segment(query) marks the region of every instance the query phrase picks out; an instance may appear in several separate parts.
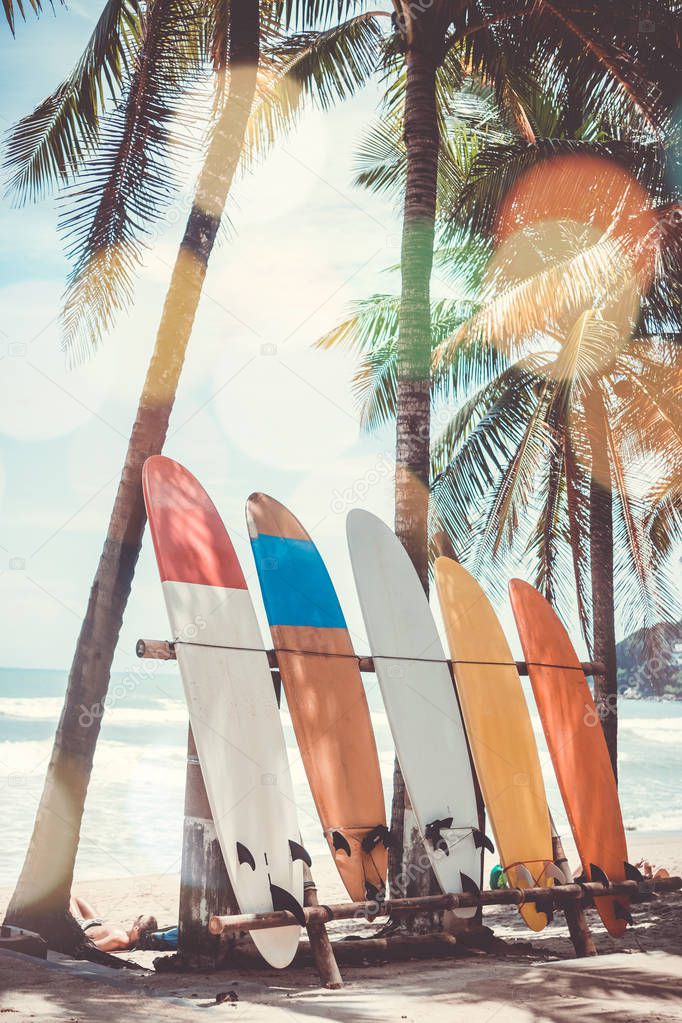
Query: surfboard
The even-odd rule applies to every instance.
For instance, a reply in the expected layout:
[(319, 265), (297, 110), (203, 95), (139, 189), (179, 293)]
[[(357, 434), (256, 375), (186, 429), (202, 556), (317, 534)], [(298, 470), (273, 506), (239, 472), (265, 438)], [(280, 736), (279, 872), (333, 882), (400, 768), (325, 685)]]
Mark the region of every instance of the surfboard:
[[(461, 707), (477, 774), (502, 866), (511, 886), (521, 888), (552, 885), (558, 873), (553, 864), (551, 826), (536, 742), (517, 667), (494, 609), (477, 581), (456, 561), (442, 556), (435, 561), (435, 578)], [(542, 930), (548, 922), (547, 915), (530, 904), (519, 907), (526, 924), (533, 930)]]
[[(449, 668), (424, 590), (406, 551), (391, 529), (375, 516), (363, 510), (353, 510), (347, 518), (347, 533), (352, 567), (376, 673), (413, 813), (436, 877), (444, 893), (458, 893), (474, 885), (480, 876), (483, 838), (477, 828), (477, 808), (473, 776), (466, 739)], [(476, 910), (467, 908), (456, 911), (460, 917), (471, 917)]]
[[(601, 869), (611, 881), (622, 881), (626, 877), (627, 847), (616, 784), (598, 713), (579, 660), (567, 632), (549, 602), (530, 585), (519, 579), (512, 579), (509, 585), (511, 602), (536, 702), (555, 772), (585, 876), (589, 880), (600, 880), (593, 876), (593, 865)], [(620, 937), (624, 932), (629, 914), (629, 899), (624, 896), (604, 896), (595, 898), (595, 905), (610, 935)]]
[(384, 891), (387, 863), (387, 829), (379, 759), (363, 684), (345, 619), (329, 574), (317, 548), (297, 518), (282, 504), (263, 493), (252, 494), (247, 503), (247, 523), (265, 607), (295, 735), (326, 840), (349, 896), (355, 901), (375, 898)]
[[(254, 610), (237, 556), (218, 512), (203, 487), (182, 465), (162, 455), (147, 459), (143, 472), (144, 495), (158, 567), (200, 764), (229, 879), (242, 912), (264, 912), (286, 908), (302, 918), (303, 876), (302, 850), (284, 737), (268, 662)], [(300, 925), (250, 932), (262, 956), (274, 967), (282, 968), (292, 961), (299, 942)]]

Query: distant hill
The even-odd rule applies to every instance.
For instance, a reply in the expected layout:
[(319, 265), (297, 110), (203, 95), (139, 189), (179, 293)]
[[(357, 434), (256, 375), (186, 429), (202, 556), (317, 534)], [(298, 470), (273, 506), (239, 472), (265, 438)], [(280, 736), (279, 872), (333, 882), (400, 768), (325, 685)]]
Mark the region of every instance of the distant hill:
[(661, 697), (669, 699), (682, 699), (682, 621), (675, 623), (660, 623), (647, 630), (641, 629), (630, 635), (617, 644), (618, 686), (620, 694), (634, 698)]

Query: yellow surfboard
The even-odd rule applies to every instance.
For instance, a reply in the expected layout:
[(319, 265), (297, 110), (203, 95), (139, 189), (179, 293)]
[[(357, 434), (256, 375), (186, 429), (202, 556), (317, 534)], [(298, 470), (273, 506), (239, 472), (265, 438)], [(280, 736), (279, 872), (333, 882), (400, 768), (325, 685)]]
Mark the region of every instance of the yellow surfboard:
[[(554, 883), (551, 827), (537, 747), (517, 668), (494, 609), (479, 584), (460, 564), (442, 556), (435, 561), (435, 576), (462, 713), (483, 797), (490, 820), (500, 861), (511, 887), (549, 886)], [(535, 931), (543, 930), (548, 921), (546, 914), (530, 904), (519, 907), (526, 924)]]

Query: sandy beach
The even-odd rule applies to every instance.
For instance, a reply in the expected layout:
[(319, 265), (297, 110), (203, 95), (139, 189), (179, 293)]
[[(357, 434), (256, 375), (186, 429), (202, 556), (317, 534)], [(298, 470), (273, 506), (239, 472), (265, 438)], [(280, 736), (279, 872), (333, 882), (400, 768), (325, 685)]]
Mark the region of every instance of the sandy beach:
[[(197, 1008), (215, 1007), (220, 1013), (238, 1010), (240, 1020), (283, 1019), (389, 1020), (452, 1019), (457, 1008), (468, 1021), (499, 1019), (513, 1023), (599, 1019), (636, 1023), (644, 1018), (665, 1021), (682, 1019), (682, 894), (634, 907), (635, 925), (620, 942), (609, 937), (591, 911), (588, 916), (599, 952), (598, 959), (576, 960), (560, 913), (542, 934), (531, 934), (514, 908), (487, 909), (483, 922), (511, 945), (503, 956), (469, 950), (443, 961), (409, 961), (342, 966), (345, 988), (335, 992), (322, 989), (312, 966), (304, 964), (280, 972), (267, 967), (231, 969), (212, 974), (158, 974), (150, 971), (158, 952), (135, 953), (132, 958), (151, 972), (112, 971), (86, 964), (72, 964), (53, 955), (48, 965), (22, 957), (0, 954), (0, 1010), (17, 1020), (149, 1019), (171, 1021), (189, 1018)], [(88, 881), (74, 885), (107, 920), (127, 925), (140, 911), (153, 911), (162, 926), (176, 922), (179, 876), (168, 874)], [(653, 832), (628, 834), (631, 861), (645, 860), (674, 874), (682, 874), (682, 833)], [(342, 900), (344, 894), (330, 860), (314, 864), (321, 903)], [(329, 925), (332, 939), (369, 931), (353, 922)], [(12, 892), (0, 889), (0, 914)]]

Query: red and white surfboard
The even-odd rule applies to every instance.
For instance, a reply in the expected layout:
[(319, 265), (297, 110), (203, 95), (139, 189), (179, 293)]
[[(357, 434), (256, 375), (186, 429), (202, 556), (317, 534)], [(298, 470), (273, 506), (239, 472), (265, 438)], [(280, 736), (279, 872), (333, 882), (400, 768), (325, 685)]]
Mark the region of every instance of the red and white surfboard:
[[(241, 912), (263, 912), (285, 908), (302, 916), (303, 884), (302, 850), (284, 737), (268, 662), (254, 610), (235, 551), (216, 508), (199, 482), (180, 464), (162, 455), (148, 458), (143, 471), (144, 496), (174, 642), (203, 776), (227, 870)], [(266, 960), (274, 967), (288, 966), (296, 952), (301, 928), (297, 926), (252, 932), (252, 938)]]

